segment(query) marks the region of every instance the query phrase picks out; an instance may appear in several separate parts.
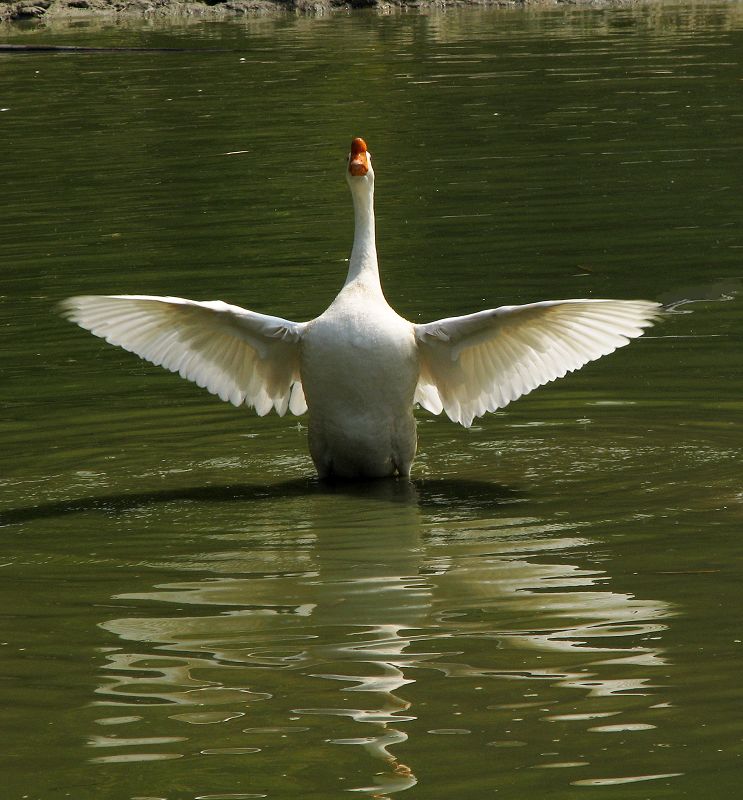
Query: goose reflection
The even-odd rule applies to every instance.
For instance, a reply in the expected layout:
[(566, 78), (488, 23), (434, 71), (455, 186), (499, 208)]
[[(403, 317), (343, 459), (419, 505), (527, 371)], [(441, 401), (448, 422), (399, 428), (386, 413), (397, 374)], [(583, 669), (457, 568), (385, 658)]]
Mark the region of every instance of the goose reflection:
[[(552, 523), (516, 514), (521, 504), (506, 502), (494, 513), (454, 513), (435, 500), (442, 487), (407, 486), (401, 498), (399, 485), (387, 501), (327, 491), (298, 499), (291, 511), (296, 524), (246, 543), (246, 531), (217, 532), (225, 548), (166, 565), (185, 574), (183, 579), (114, 598), (128, 606), (142, 604), (144, 610), (101, 623), (121, 640), (122, 648), (110, 654), (98, 695), (101, 705), (134, 705), (149, 716), (149, 731), (158, 729), (152, 718), (160, 715), (161, 728), (205, 745), (200, 752), (220, 755), (275, 749), (278, 738), (302, 738), (306, 746), (357, 748), (378, 765), (368, 783), (343, 787), (373, 797), (387, 797), (416, 785), (415, 735), (452, 732), (437, 709), (447, 691), (441, 680), (459, 681), (458, 691), (470, 692), (468, 704), (457, 718), (457, 732), (465, 732), (486, 712), (494, 718), (526, 695), (542, 694), (534, 707), (559, 703), (560, 693), (570, 689), (595, 700), (650, 694), (653, 668), (663, 663), (662, 652), (649, 637), (663, 630), (670, 608), (661, 601), (638, 599), (608, 587), (605, 572), (571, 564), (589, 544), (569, 523)], [(328, 764), (346, 763), (331, 751), (326, 757)], [(161, 755), (168, 758), (179, 749), (176, 740)], [(271, 517), (277, 501), (268, 499), (264, 513)]]

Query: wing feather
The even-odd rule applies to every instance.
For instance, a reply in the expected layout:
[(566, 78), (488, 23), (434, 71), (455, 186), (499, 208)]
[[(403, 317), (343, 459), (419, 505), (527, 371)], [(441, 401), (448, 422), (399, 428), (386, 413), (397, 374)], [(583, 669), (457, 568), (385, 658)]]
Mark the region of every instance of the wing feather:
[(503, 307), (414, 326), (420, 354), (420, 377), (415, 400), (434, 414), (444, 410), (451, 419), (468, 427), (476, 416), (502, 408), (519, 397), (629, 343), (631, 339), (638, 337), (659, 316), (660, 305), (655, 302), (575, 299)]
[(64, 300), (59, 309), (65, 317), (107, 341), (181, 376), (236, 406), (244, 403), (255, 408), (259, 415), (266, 415), (273, 407), (281, 416), (289, 410), (295, 415), (307, 411), (299, 371), (299, 344), (305, 324), (257, 313), (218, 301), (198, 302), (175, 297), (159, 297), (143, 295), (119, 295), (115, 296), (79, 296)]

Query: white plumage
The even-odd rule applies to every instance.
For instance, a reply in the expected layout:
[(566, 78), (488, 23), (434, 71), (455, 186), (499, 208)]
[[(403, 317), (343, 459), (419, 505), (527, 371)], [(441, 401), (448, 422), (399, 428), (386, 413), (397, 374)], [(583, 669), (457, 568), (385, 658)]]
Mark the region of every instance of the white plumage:
[(260, 416), (275, 408), (278, 414), (309, 412), (309, 446), (320, 477), (380, 477), (397, 473), (408, 477), (416, 448), (414, 402), (437, 415), (443, 410), (451, 420), (469, 427), (474, 418), (503, 407), (524, 394), (626, 344), (643, 333), (659, 314), (658, 302), (575, 299), (503, 307), (417, 325), (402, 318), (388, 305), (380, 287), (376, 253), (373, 204), (374, 174), (365, 142), (354, 138), (346, 172), (356, 214), (354, 240), (346, 283), (328, 310), (304, 324), (254, 312), (219, 301), (199, 302), (173, 297), (134, 295), (72, 297), (62, 303), (62, 314), (94, 334), (186, 378), (232, 404), (252, 406)]
[(181, 376), (236, 406), (246, 404), (255, 408), (259, 415), (266, 415), (273, 407), (282, 416), (288, 408), (295, 414), (303, 414), (307, 409), (300, 378), (298, 345), (304, 325), (275, 317), (259, 314), (219, 301), (198, 302), (175, 297), (159, 297), (143, 295), (115, 295), (111, 296), (81, 296), (70, 298), (61, 304), (62, 314), (111, 344), (117, 345)]
[(415, 326), (421, 357), (421, 370), (416, 398), (421, 405), (434, 413), (444, 410), (452, 420), (469, 428), (474, 418), (503, 407), (539, 386), (553, 380), (629, 343), (630, 339), (640, 336), (657, 313), (658, 304), (645, 301), (575, 300), (547, 301), (519, 306), (509, 306)]

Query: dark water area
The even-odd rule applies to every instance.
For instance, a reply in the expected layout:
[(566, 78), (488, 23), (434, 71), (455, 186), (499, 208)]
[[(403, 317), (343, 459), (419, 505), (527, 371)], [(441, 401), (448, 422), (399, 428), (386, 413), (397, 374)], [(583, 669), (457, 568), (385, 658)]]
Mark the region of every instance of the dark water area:
[[(83, 23), (2, 31), (7, 43), (185, 48), (191, 52), (0, 53), (0, 131), (4, 153), (0, 223), (0, 439), (0, 589), (0, 679), (3, 797), (138, 800), (367, 797), (644, 798), (734, 798), (743, 777), (743, 639), (742, 322), (743, 4), (710, 2), (599, 10), (539, 9), (126, 25)], [(378, 247), (385, 294), (398, 312), (416, 322), (507, 304), (571, 297), (647, 298), (663, 301), (672, 312), (638, 342), (465, 428), (421, 411), (413, 481), (326, 487), (314, 480), (303, 417), (255, 417), (60, 320), (53, 305), (70, 294), (159, 294), (225, 301), (301, 321), (326, 308), (344, 281), (352, 234), (350, 201), (343, 174), (348, 143), (358, 134), (369, 142), (376, 170)]]

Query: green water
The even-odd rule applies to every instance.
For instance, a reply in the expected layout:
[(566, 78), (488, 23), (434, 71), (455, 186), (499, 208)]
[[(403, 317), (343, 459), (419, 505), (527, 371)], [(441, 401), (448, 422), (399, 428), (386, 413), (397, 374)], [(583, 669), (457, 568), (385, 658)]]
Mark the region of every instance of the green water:
[[(617, 10), (508, 10), (181, 24), (70, 25), (3, 30), (6, 42), (226, 49), (218, 52), (0, 55), (0, 133), (3, 157), (0, 226), (1, 436), (0, 511), (0, 716), (3, 798), (150, 800), (367, 797), (474, 798), (735, 798), (743, 776), (742, 458), (743, 367), (741, 286), (743, 169), (743, 4), (692, 3)], [(343, 282), (352, 233), (343, 159), (352, 135), (365, 136), (375, 159), (380, 260), (387, 297), (410, 320), (428, 320), (503, 304), (575, 296), (661, 299), (679, 311), (631, 346), (464, 429), (421, 412), (414, 481), (330, 489), (315, 483), (301, 418), (257, 419), (63, 322), (51, 309), (69, 293), (151, 293), (228, 301), (301, 321), (322, 312)]]

